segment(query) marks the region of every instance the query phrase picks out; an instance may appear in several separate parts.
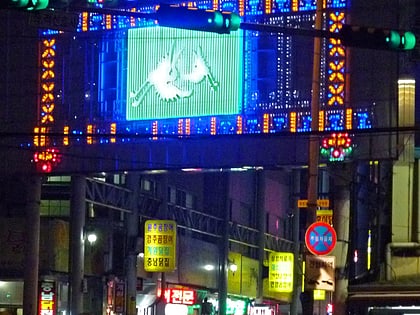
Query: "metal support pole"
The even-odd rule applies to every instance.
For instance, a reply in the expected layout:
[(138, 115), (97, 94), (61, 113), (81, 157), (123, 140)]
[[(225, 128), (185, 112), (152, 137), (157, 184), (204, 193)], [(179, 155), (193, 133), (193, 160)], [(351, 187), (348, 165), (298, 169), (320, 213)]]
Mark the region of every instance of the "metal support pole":
[(70, 315), (78, 315), (82, 314), (83, 304), (82, 286), (84, 275), (84, 230), (86, 210), (86, 204), (85, 200), (86, 196), (86, 180), (84, 176), (76, 175), (71, 178), (70, 221), (70, 251), (69, 264), (70, 278), (69, 294), (70, 300)]
[(257, 302), (262, 304), (263, 300), (263, 267), (265, 256), (265, 232), (266, 228), (265, 221), (265, 204), (264, 200), (265, 194), (265, 189), (264, 172), (260, 170), (256, 172), (256, 201), (258, 232), (258, 250), (259, 268), (258, 272), (257, 293)]
[[(308, 201), (306, 219), (306, 227), (315, 222), (316, 216), (318, 192), (318, 175), (319, 153), (319, 137), (317, 134), (319, 130), (319, 112), (320, 102), (319, 98), (320, 90), (320, 75), (321, 53), (321, 37), (314, 37), (313, 67), (312, 80), (311, 113), (311, 134), (309, 138), (308, 165), (308, 182), (307, 197)], [(305, 291), (302, 296), (302, 302), (303, 314), (313, 315), (313, 292), (305, 289)], [(323, 19), (323, 0), (317, 0), (315, 23), (315, 30), (321, 30)]]
[[(311, 134), (309, 140), (308, 172), (308, 189), (307, 193), (308, 199), (307, 212), (307, 224), (309, 225), (315, 222), (317, 205), (318, 191), (318, 179), (319, 149), (319, 137), (317, 133), (319, 130), (319, 112), (320, 102), (319, 98), (320, 90), (320, 74), (321, 52), (321, 37), (314, 37), (313, 69), (312, 80), (311, 111)], [(315, 21), (315, 29), (320, 30), (322, 26), (322, 0), (318, 0), (317, 5)]]
[(229, 182), (229, 174), (226, 174), (224, 178), (226, 187), (226, 206), (223, 212), (224, 214), (223, 226), (222, 237), (220, 241), (219, 252), (220, 253), (219, 257), (219, 290), (218, 303), (219, 311), (218, 315), (226, 315), (227, 307), (227, 295), (228, 273), (228, 265), (229, 243), (229, 226), (231, 206), (229, 190), (230, 183)]
[[(293, 291), (292, 302), (290, 308), (290, 315), (298, 315), (299, 297), (301, 290), (300, 282), (302, 277), (301, 270), (302, 265), (300, 247), (300, 209), (296, 206), (297, 200), (293, 199), (293, 202), (296, 202), (293, 208), (293, 225), (292, 232), (293, 230), (293, 235), (294, 251), (293, 249), (294, 257), (294, 266)], [(293, 195), (296, 196), (300, 191), (300, 170), (295, 169), (292, 174), (293, 178)]]
[(136, 248), (139, 228), (138, 203), (137, 204), (138, 198), (140, 182), (140, 176), (135, 173), (129, 173), (127, 179), (127, 185), (130, 190), (132, 190), (130, 208), (131, 212), (125, 216), (126, 221), (128, 246), (127, 247), (128, 251), (126, 255), (126, 272), (127, 294), (127, 299), (126, 303), (127, 315), (134, 315), (137, 313), (136, 308), (137, 280), (137, 255)]
[(27, 190), (25, 210), (25, 230), (28, 236), (25, 240), (25, 250), (24, 273), (23, 307), (23, 314), (28, 315), (35, 315), (38, 311), (38, 281), (39, 259), (40, 217), (39, 211), (41, 195), (41, 178), (36, 176), (28, 178), (29, 180), (24, 179)]

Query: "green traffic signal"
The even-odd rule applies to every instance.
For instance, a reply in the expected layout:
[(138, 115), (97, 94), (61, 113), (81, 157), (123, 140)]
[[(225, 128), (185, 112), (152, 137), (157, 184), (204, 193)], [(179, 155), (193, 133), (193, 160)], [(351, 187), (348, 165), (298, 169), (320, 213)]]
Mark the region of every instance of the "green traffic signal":
[(402, 37), (401, 39), (401, 43), (404, 48), (404, 50), (412, 50), (415, 48), (416, 44), (416, 37), (414, 33), (410, 32), (405, 32)]
[(156, 13), (159, 25), (169, 27), (202, 31), (219, 33), (220, 34), (228, 34), (232, 31), (238, 30), (241, 22), (240, 17), (236, 14), (232, 12), (226, 12), (176, 6), (166, 5), (161, 4)]
[(338, 34), (340, 39), (342, 40), (343, 45), (347, 46), (374, 49), (387, 50), (402, 51), (415, 49), (416, 44), (416, 36), (411, 32), (403, 32), (394, 30), (390, 30), (378, 28), (371, 28), (348, 25), (343, 25)]
[(5, 1), (3, 0), (1, 4), (0, 3), (0, 8), (14, 8), (24, 10), (40, 10), (45, 9), (49, 6), (49, 1), (47, 0), (9, 0)]

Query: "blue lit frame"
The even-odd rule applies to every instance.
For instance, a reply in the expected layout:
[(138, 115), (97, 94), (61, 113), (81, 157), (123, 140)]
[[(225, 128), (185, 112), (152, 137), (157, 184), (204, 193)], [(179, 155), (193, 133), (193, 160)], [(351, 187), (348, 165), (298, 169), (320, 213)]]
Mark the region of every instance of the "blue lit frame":
[[(243, 38), (244, 55), (243, 64), (244, 89), (242, 110), (241, 114), (197, 117), (181, 117), (173, 119), (155, 119), (132, 121), (127, 121), (124, 116), (126, 105), (124, 101), (126, 94), (126, 44), (127, 29), (141, 27), (154, 27), (154, 22), (115, 16), (110, 17), (98, 14), (90, 14), (88, 30), (84, 29), (82, 19), (78, 29), (79, 33), (90, 32), (100, 34), (97, 83), (98, 87), (97, 100), (100, 104), (100, 108), (90, 119), (95, 122), (95, 132), (106, 132), (108, 123), (117, 122), (118, 133), (156, 135), (244, 134), (275, 133), (286, 131), (305, 132), (310, 130), (310, 88), (311, 60), (310, 56), (312, 39), (260, 33), (256, 32), (247, 32)], [(261, 1), (250, 0), (245, 3), (243, 20), (253, 22), (286, 26), (312, 28), (316, 1), (278, 0), (272, 3), (271, 14), (265, 14)], [(329, 75), (328, 64), (331, 58), (326, 55), (322, 59), (321, 109), (325, 111), (325, 130), (343, 130), (347, 128), (343, 123), (349, 103), (341, 106), (327, 106), (328, 91), (327, 80)], [(354, 109), (352, 114), (353, 128), (371, 128), (373, 119), (372, 114), (369, 108)], [(196, 4), (201, 8), (213, 8), (216, 4), (219, 9), (239, 11), (241, 4), (237, 0), (218, 3), (211, 1), (201, 1)], [(327, 12), (344, 12), (349, 5), (349, 0), (328, 0), (327, 5)], [(72, 117), (61, 117), (59, 121), (67, 121), (73, 133), (85, 133), (84, 126), (72, 122)], [(291, 112), (295, 112), (297, 118), (294, 131), (291, 127)], [(110, 52), (109, 47), (114, 44), (118, 41), (120, 51)], [(143, 12), (154, 12), (155, 6), (138, 8)], [(60, 36), (52, 32), (45, 32), (44, 36)], [(324, 41), (324, 51), (328, 50), (328, 43)], [(115, 64), (117, 69), (110, 69), (109, 64)], [(303, 47), (307, 48), (304, 56), (297, 56), (305, 51)]]

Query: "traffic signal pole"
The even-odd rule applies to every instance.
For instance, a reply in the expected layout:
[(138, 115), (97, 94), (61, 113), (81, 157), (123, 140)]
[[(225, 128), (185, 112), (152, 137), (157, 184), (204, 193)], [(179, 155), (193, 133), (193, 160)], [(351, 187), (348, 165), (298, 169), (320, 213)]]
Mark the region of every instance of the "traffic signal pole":
[[(307, 195), (308, 203), (306, 211), (306, 228), (316, 221), (316, 216), (318, 193), (318, 176), (319, 154), (320, 149), (318, 132), (319, 130), (319, 118), (320, 96), (320, 75), (321, 53), (321, 36), (314, 36), (312, 84), (311, 105), (311, 133), (309, 138), (308, 159), (308, 178)], [(303, 314), (313, 315), (313, 302), (313, 291), (309, 290), (305, 287), (303, 294), (302, 303)], [(317, 0), (315, 23), (315, 32), (321, 32), (323, 20), (323, 0)], [(309, 254), (305, 249), (304, 257)]]
[[(335, 38), (341, 40), (344, 46), (384, 50), (402, 51), (413, 50), (416, 45), (416, 36), (411, 32), (393, 30), (371, 27), (365, 27), (343, 24), (341, 28), (336, 32), (332, 32), (318, 28), (315, 24), (315, 29), (305, 29), (246, 22), (242, 22), (240, 16), (233, 12), (212, 10), (207, 10), (175, 5), (161, 4), (154, 13), (145, 13), (133, 11), (94, 7), (69, 7), (68, 10), (75, 12), (87, 12), (136, 18), (154, 20), (161, 26), (202, 31), (223, 34), (228, 34), (239, 29), (246, 30), (251, 30), (263, 32), (280, 33), (291, 36), (307, 36), (312, 37), (316, 40), (322, 38)], [(322, 11), (322, 3), (320, 10), (317, 5), (316, 12)]]

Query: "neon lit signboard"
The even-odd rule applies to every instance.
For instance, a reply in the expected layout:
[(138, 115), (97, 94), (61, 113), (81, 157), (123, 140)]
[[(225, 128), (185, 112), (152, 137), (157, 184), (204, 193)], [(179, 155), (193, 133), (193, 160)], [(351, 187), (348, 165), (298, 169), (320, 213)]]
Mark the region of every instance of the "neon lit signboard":
[(164, 296), (166, 303), (177, 304), (192, 305), (196, 303), (196, 293), (194, 290), (186, 289), (169, 288), (165, 290)]
[(48, 281), (41, 281), (39, 287), (39, 315), (55, 315), (56, 313), (56, 297), (55, 286), (54, 282)]
[(214, 115), (239, 114), (240, 110), (242, 93), (241, 38), (238, 34), (223, 35), (162, 27), (132, 29), (128, 30), (127, 95), (126, 120), (134, 120), (157, 119)]
[(331, 161), (342, 161), (351, 154), (352, 150), (352, 141), (347, 133), (334, 133), (327, 137), (322, 140), (321, 150), (321, 154), (326, 157)]
[(176, 252), (176, 222), (169, 220), (148, 220), (145, 222), (144, 253), (144, 269), (149, 272), (162, 272), (173, 271), (175, 270)]
[(276, 292), (293, 292), (293, 272), (294, 258), (293, 253), (277, 252), (269, 252), (269, 273), (268, 277), (269, 285), (269, 291)]

